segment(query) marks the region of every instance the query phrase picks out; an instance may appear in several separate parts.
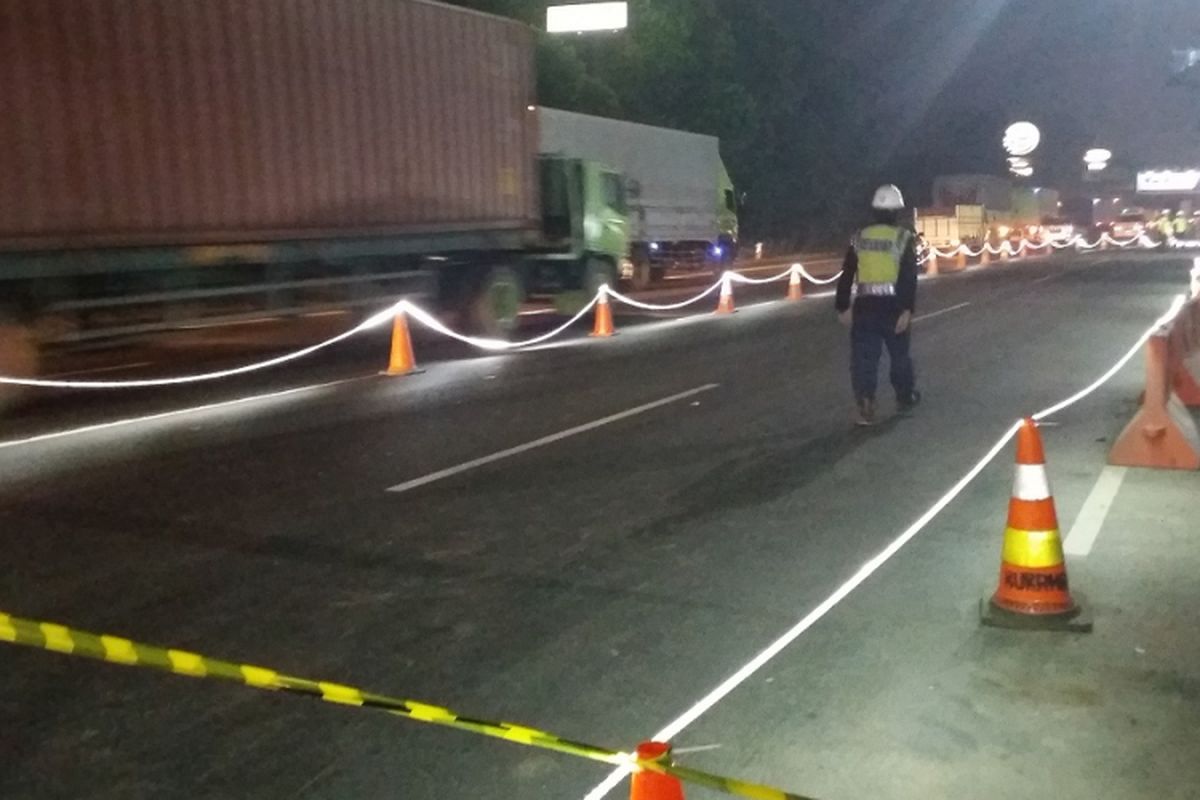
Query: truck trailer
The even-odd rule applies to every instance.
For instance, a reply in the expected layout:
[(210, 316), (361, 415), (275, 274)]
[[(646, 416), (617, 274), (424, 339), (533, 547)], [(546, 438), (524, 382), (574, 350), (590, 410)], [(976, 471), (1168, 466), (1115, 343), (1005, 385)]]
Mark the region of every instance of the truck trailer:
[(608, 165), (624, 175), (629, 206), (631, 247), (628, 274), (635, 288), (643, 288), (661, 279), (668, 266), (724, 270), (737, 255), (738, 221), (735, 189), (721, 157), (717, 137), (547, 108), (540, 109), (541, 151), (545, 154), (584, 159)]
[(400, 296), (426, 299), (473, 330), (500, 335), (513, 327), (525, 292), (585, 292), (616, 278), (629, 249), (623, 175), (611, 166), (572, 153), (540, 156), (534, 70), (534, 32), (518, 22), (425, 0), (238, 0), (0, 0), (0, 99), (0, 373), (31, 372), (45, 347), (153, 333), (200, 320), (217, 322), (334, 308), (381, 307)]

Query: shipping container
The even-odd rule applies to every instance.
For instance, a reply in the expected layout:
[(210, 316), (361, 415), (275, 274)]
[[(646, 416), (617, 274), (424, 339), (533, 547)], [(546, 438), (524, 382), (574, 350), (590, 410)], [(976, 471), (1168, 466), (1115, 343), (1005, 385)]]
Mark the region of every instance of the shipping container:
[(539, 156), (533, 29), (514, 21), (427, 0), (0, 0), (0, 374), (28, 371), (48, 347), (150, 335), (186, 325), (212, 326), (298, 314), (383, 307), (400, 296), (419, 300), (471, 331), (504, 336), (516, 327), (522, 298), (529, 292), (576, 296), (614, 282), (629, 252), (623, 176), (586, 159)]
[(117, 246), (194, 245), (395, 235), (413, 231), (535, 230), (539, 223), (536, 165), (537, 135), (531, 30), (517, 22), (422, 0), (0, 0), (0, 249), (10, 251)]

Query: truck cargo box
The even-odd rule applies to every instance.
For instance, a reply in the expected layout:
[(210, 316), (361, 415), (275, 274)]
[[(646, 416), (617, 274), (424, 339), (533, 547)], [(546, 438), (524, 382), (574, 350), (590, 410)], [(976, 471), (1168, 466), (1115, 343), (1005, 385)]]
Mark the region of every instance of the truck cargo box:
[(539, 220), (536, 181), (537, 128), (532, 31), (516, 22), (421, 0), (0, 0), (0, 250), (15, 251), (108, 246), (185, 245), (393, 235), (414, 232), (538, 228)]

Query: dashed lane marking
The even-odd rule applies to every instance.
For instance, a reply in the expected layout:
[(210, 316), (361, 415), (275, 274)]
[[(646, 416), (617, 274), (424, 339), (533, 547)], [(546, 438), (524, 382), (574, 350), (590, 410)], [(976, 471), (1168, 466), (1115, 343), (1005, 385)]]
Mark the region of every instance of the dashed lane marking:
[(503, 450), (425, 475), (390, 487), (386, 491), (392, 493), (403, 493), (499, 461), (588, 432), (718, 388), (719, 384), (707, 384), (614, 414), (513, 447)]

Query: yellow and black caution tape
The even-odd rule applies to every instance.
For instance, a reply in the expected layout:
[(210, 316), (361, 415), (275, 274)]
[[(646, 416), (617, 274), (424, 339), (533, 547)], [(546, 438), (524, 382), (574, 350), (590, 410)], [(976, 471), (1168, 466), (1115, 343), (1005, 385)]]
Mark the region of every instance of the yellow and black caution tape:
[(520, 725), (465, 716), (439, 706), (372, 693), (352, 686), (294, 677), (267, 668), (224, 661), (185, 651), (154, 646), (111, 635), (98, 635), (51, 623), (25, 619), (0, 612), (0, 641), (117, 664), (166, 671), (178, 675), (235, 682), (256, 689), (287, 692), (342, 705), (376, 709), (415, 720), (604, 763), (667, 774), (685, 782), (701, 785), (732, 795), (759, 800), (812, 800), (782, 790), (690, 769), (666, 761), (637, 759), (636, 755), (566, 739), (544, 731)]

